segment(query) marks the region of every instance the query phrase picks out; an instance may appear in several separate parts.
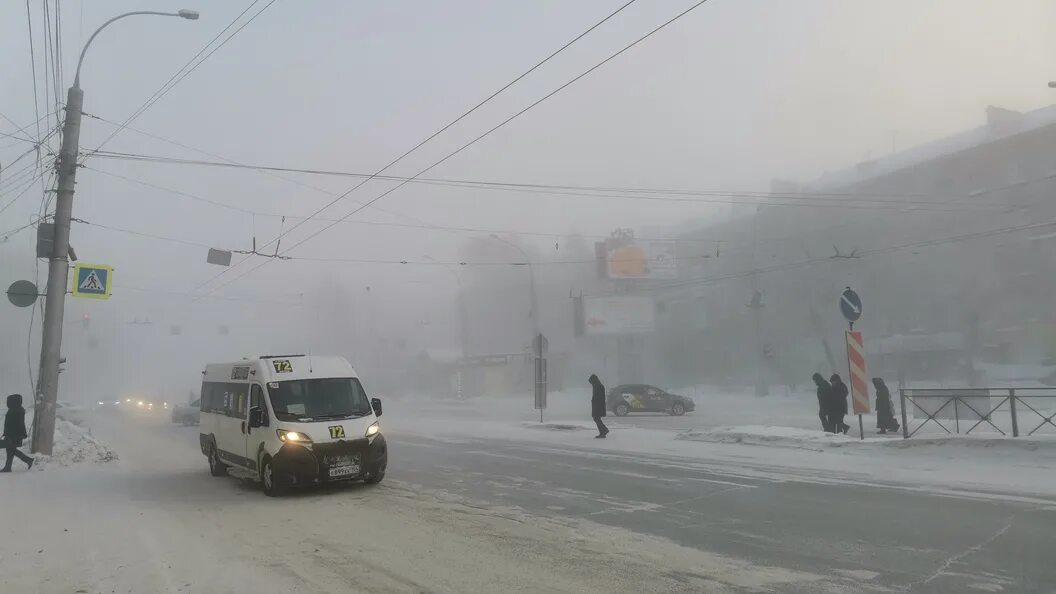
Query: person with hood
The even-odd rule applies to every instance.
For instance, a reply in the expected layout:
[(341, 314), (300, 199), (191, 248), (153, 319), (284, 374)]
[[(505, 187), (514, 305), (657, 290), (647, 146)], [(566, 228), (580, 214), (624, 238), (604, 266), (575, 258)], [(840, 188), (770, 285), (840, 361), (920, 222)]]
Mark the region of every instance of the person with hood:
[(25, 424), (25, 411), (22, 405), (22, 397), (19, 393), (7, 396), (7, 404), (8, 410), (5, 417), (3, 433), (0, 437), (0, 445), (6, 449), (6, 462), (0, 472), (11, 472), (12, 461), (15, 456), (26, 463), (29, 468), (33, 466), (34, 459), (17, 450), (28, 435)]
[(844, 423), (844, 418), (848, 411), (848, 399), (849, 391), (847, 386), (842, 381), (839, 375), (834, 373), (830, 378), (831, 388), (830, 423), (836, 433), (842, 433), (846, 434), (851, 427)]
[(872, 379), (876, 393), (876, 403), (877, 425), (880, 434), (885, 434), (889, 431), (896, 432), (901, 428), (895, 417), (890, 392), (882, 378), (877, 377)]
[(599, 378), (592, 373), (588, 380), (592, 387), (592, 395), (591, 404), (592, 416), (597, 426), (599, 433), (595, 438), (605, 438), (609, 430), (603, 422), (601, 418), (606, 416), (606, 398), (605, 389)]
[(832, 386), (824, 378), (820, 373), (814, 373), (812, 377), (817, 387), (817, 396), (819, 408), (818, 414), (825, 432), (832, 433), (834, 430), (830, 422), (830, 410)]

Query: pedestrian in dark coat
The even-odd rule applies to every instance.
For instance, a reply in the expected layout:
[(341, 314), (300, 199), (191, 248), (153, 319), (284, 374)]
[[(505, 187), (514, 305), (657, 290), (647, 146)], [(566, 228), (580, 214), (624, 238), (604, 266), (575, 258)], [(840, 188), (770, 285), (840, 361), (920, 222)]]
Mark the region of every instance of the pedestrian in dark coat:
[(849, 390), (838, 374), (834, 374), (829, 378), (832, 388), (831, 397), (830, 422), (835, 432), (846, 434), (851, 426), (844, 423), (844, 418), (848, 411), (848, 402)]
[(830, 423), (830, 407), (832, 399), (831, 392), (833, 387), (824, 378), (820, 373), (814, 373), (812, 378), (817, 387), (817, 396), (819, 408), (818, 414), (825, 432), (833, 433), (834, 430)]
[(879, 433), (884, 434), (888, 431), (895, 432), (899, 431), (900, 426), (895, 417), (890, 392), (882, 378), (877, 377), (872, 380), (875, 388), (876, 400), (877, 428), (880, 430)]
[(7, 396), (7, 404), (8, 410), (5, 416), (3, 433), (0, 437), (0, 444), (6, 451), (6, 462), (0, 472), (11, 472), (12, 461), (15, 456), (24, 462), (31, 468), (34, 460), (20, 451), (18, 449), (28, 435), (25, 423), (25, 411), (22, 405), (22, 396), (17, 394)]
[(601, 419), (606, 416), (606, 398), (605, 389), (599, 378), (592, 373), (588, 380), (592, 387), (592, 393), (591, 406), (592, 416), (597, 426), (599, 433), (595, 438), (605, 438), (609, 430)]

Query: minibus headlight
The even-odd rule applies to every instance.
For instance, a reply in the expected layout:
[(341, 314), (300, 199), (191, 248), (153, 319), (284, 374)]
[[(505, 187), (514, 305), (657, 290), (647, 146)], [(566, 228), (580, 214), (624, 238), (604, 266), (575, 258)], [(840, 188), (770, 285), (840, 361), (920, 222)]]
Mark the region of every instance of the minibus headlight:
[(370, 425), (366, 430), (365, 437), (372, 437), (376, 435), (380, 432), (380, 427), (379, 422), (376, 421)]
[(294, 431), (290, 431), (282, 429), (278, 429), (277, 432), (278, 438), (284, 443), (311, 444), (312, 442), (309, 436), (304, 433)]

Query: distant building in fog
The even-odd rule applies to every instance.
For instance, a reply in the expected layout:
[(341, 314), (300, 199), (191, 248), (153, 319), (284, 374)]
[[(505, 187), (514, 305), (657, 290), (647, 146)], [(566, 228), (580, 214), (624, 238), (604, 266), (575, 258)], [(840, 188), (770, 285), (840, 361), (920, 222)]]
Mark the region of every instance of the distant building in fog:
[(748, 375), (759, 360), (749, 303), (756, 288), (762, 295), (761, 340), (777, 352), (769, 370), (776, 384), (786, 374), (800, 375), (829, 366), (822, 342), (827, 339), (839, 368), (845, 324), (837, 311), (837, 297), (843, 286), (852, 285), (864, 296), (865, 314), (857, 327), (866, 332), (867, 341), (896, 335), (961, 333), (965, 338), (963, 367), (970, 370), (973, 359), (1001, 363), (1036, 360), (1056, 354), (1056, 315), (1050, 300), (1056, 289), (1056, 150), (1056, 105), (1025, 113), (994, 107), (987, 108), (985, 125), (822, 176), (809, 184), (775, 180), (769, 196), (743, 196), (742, 215), (726, 223), (702, 227), (681, 234), (678, 249), (681, 281), (658, 297), (673, 303), (692, 303), (706, 312), (692, 315), (706, 325), (671, 323), (677, 330), (665, 336), (658, 349), (678, 356), (667, 357), (673, 374), (691, 376)]

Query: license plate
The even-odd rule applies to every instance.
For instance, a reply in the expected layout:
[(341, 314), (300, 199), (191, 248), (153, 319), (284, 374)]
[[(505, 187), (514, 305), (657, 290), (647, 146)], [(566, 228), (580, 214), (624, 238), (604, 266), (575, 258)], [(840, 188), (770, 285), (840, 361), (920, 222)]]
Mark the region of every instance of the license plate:
[(360, 466), (357, 464), (349, 464), (351, 465), (332, 467), (329, 470), (329, 474), (330, 478), (334, 478), (358, 475), (360, 472)]

